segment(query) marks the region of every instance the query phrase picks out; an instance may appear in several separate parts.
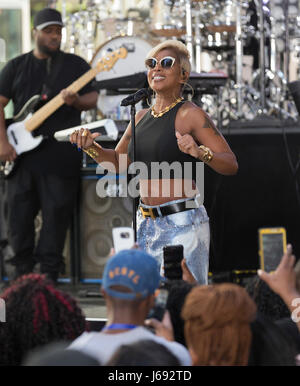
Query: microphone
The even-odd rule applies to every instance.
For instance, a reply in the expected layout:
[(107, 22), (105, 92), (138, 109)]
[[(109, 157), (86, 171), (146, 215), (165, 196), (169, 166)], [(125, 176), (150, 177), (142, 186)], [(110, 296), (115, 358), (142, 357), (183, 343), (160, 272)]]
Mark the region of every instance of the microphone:
[(121, 101), (121, 106), (125, 106), (132, 105), (137, 103), (144, 98), (145, 98), (151, 95), (151, 90), (150, 90), (146, 88), (142, 88), (135, 93), (130, 95)]

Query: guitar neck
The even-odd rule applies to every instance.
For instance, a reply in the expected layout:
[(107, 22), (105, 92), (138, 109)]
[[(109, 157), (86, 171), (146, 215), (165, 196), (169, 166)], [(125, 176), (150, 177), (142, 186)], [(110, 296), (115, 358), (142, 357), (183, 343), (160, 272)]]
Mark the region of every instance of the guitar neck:
[[(52, 99), (41, 108), (37, 112), (33, 114), (33, 116), (24, 122), (26, 129), (31, 132), (34, 130), (52, 114), (65, 103), (60, 93), (57, 96)], [(97, 68), (92, 68), (87, 72), (71, 84), (68, 88), (66, 89), (75, 93), (77, 92), (96, 76), (99, 71)]]

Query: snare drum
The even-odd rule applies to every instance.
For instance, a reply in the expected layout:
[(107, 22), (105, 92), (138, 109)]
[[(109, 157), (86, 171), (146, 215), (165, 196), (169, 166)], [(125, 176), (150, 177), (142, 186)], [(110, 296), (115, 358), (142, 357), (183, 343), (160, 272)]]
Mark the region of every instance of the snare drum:
[[(104, 71), (97, 74), (96, 79), (97, 81), (110, 80), (121, 77), (132, 75), (146, 71), (144, 62), (147, 54), (153, 48), (154, 44), (153, 45), (149, 42), (139, 37), (131, 36), (121, 36), (113, 38), (98, 48), (91, 62), (91, 67), (95, 66), (99, 59), (109, 52), (115, 51), (121, 47), (125, 47), (128, 51), (127, 58), (118, 60), (110, 71)], [(114, 119), (131, 119), (127, 109), (123, 107), (120, 108), (120, 102), (128, 95), (107, 95), (106, 90), (100, 90), (97, 106), (102, 116)]]

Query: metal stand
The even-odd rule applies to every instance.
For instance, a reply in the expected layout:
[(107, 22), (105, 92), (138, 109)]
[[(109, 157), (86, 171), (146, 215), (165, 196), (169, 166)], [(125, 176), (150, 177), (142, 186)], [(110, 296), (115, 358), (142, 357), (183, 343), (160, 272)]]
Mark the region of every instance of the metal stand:
[(192, 68), (192, 70), (195, 70), (194, 56), (193, 49), (193, 40), (192, 21), (191, 4), (191, 0), (187, 0), (185, 1), (186, 19), (186, 45), (188, 50), (190, 54), (190, 60)]
[(264, 19), (263, 4), (262, 0), (255, 0), (255, 3), (257, 7), (257, 10), (259, 18), (260, 43), (260, 53), (259, 57), (260, 71), (260, 97), (261, 109), (259, 110), (259, 114), (266, 114), (265, 88), (265, 72), (266, 68), (265, 61), (266, 60), (265, 55), (265, 34)]
[[(134, 163), (136, 159), (136, 148), (135, 129), (135, 121), (136, 109), (135, 104), (131, 104), (131, 108), (130, 112), (131, 120), (132, 138), (133, 150), (133, 158), (132, 162)], [(136, 228), (136, 206), (137, 198), (133, 196), (132, 211), (133, 228), (134, 232), (134, 239), (135, 243), (137, 241)]]
[(195, 64), (196, 72), (200, 73), (202, 68), (201, 61), (201, 51), (202, 53), (201, 41), (200, 22), (199, 11), (197, 10), (195, 14)]
[[(285, 96), (285, 101), (289, 100), (288, 99), (288, 90), (287, 86), (290, 82), (290, 45), (289, 24), (289, 12), (288, 14), (289, 1), (287, 0), (283, 0), (283, 6), (285, 22), (285, 46), (283, 60), (284, 61), (283, 66), (283, 71), (284, 77), (286, 82), (285, 82), (283, 91)], [(285, 106), (284, 106), (289, 113), (289, 111), (288, 102), (285, 102)]]
[(242, 110), (243, 101), (242, 96), (242, 79), (243, 57), (243, 51), (242, 36), (241, 13), (241, 6), (239, 1), (235, 1), (236, 11), (236, 83), (235, 88), (236, 86), (237, 102), (237, 115), (240, 119), (243, 115)]

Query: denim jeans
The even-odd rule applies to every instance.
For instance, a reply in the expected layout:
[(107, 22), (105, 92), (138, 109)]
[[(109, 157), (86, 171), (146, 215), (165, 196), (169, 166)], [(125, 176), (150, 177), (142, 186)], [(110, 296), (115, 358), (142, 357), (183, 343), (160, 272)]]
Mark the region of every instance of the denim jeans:
[[(204, 206), (200, 205), (199, 207), (185, 211), (153, 219), (149, 217), (144, 218), (140, 210), (137, 211), (137, 242), (141, 248), (156, 258), (161, 267), (163, 262), (163, 247), (167, 245), (175, 245), (182, 244), (184, 247), (184, 256), (187, 262), (187, 266), (199, 284), (208, 284), (209, 248), (210, 240), (209, 219)], [(186, 199), (181, 199), (168, 202), (159, 207), (186, 201)], [(142, 204), (140, 205), (145, 208), (158, 208), (158, 206), (150, 206)]]

